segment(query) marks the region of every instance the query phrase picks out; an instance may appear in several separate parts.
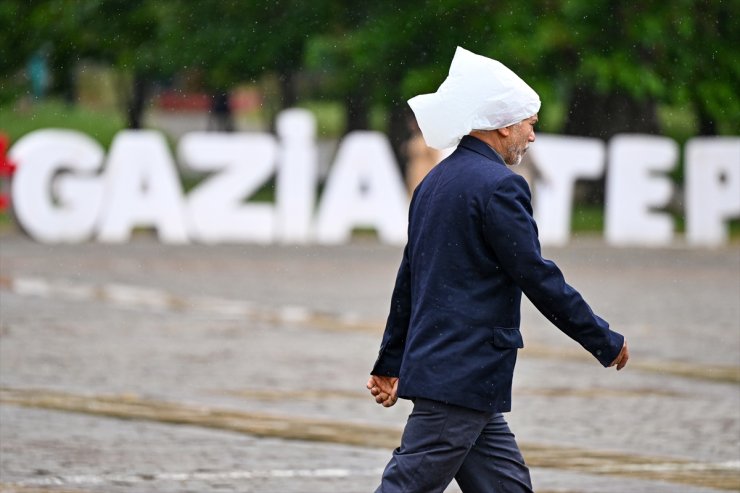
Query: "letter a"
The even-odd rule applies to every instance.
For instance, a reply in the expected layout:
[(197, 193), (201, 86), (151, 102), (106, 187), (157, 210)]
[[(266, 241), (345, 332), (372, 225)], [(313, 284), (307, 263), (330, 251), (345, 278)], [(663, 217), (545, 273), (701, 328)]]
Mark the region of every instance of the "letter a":
[(98, 239), (105, 242), (124, 242), (129, 240), (132, 229), (138, 226), (150, 226), (156, 228), (160, 241), (167, 243), (184, 243), (188, 242), (186, 223), (184, 215), (184, 200), (174, 163), (162, 134), (155, 131), (140, 131), (126, 130), (118, 133), (113, 141), (105, 174), (106, 187), (105, 192), (104, 207)]
[(381, 241), (392, 244), (404, 244), (406, 237), (407, 195), (391, 149), (386, 136), (378, 132), (358, 131), (349, 134), (342, 142), (335, 162), (327, 182), (319, 207), (316, 230), (317, 241), (324, 244), (335, 244), (348, 241), (354, 227), (370, 227), (375, 228)]

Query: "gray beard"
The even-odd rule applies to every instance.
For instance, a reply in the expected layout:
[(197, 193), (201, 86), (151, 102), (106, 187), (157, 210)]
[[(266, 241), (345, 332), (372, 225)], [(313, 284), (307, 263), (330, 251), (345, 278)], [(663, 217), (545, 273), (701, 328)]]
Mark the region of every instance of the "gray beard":
[(509, 156), (515, 156), (515, 161), (511, 162), (507, 159), (504, 160), (507, 165), (512, 167), (517, 166), (522, 162), (523, 156), (526, 151), (526, 147), (522, 152), (517, 152), (517, 148), (511, 147), (507, 150), (509, 151)]
[(514, 167), (520, 165), (523, 158), (523, 154), (519, 154), (516, 159), (515, 162), (511, 163), (507, 162), (506, 164), (509, 166)]

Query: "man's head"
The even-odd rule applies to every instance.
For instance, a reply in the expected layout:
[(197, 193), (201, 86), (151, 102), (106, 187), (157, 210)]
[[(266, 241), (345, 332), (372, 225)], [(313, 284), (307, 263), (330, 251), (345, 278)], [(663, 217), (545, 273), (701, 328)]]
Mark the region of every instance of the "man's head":
[(518, 165), (521, 161), (523, 156), (527, 151), (529, 144), (535, 141), (535, 126), (538, 120), (538, 115), (536, 114), (510, 126), (492, 130), (474, 130), (469, 134), (483, 141), (500, 154), (506, 164), (512, 166)]
[(510, 127), (530, 118), (538, 113), (540, 108), (540, 99), (536, 92), (512, 71), (498, 61), (472, 53), (462, 48), (458, 47), (450, 67), (449, 75), (435, 93), (419, 95), (409, 100), (409, 104), (413, 110), (427, 145), (439, 149), (455, 146), (463, 136), (475, 130), (497, 130)]

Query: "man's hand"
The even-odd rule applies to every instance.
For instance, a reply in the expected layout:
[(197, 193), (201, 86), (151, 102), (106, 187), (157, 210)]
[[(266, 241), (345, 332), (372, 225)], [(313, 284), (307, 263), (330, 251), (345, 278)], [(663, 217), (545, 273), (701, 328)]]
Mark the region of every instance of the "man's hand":
[(617, 366), (617, 371), (621, 370), (626, 365), (629, 358), (629, 353), (626, 341), (625, 341), (623, 346), (619, 354), (613, 362), (608, 366), (610, 367)]
[(391, 377), (371, 375), (366, 386), (375, 398), (376, 403), (381, 404), (385, 407), (391, 407), (396, 403), (397, 399), (398, 377)]

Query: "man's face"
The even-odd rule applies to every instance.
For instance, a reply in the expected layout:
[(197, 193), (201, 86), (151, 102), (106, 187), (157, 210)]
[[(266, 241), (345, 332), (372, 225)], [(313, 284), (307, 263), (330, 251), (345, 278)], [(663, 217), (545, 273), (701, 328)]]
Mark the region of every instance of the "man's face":
[(537, 114), (509, 127), (511, 131), (507, 139), (506, 152), (503, 158), (507, 165), (514, 166), (520, 164), (523, 156), (526, 152), (530, 143), (535, 141), (535, 134), (534, 127), (538, 120)]

